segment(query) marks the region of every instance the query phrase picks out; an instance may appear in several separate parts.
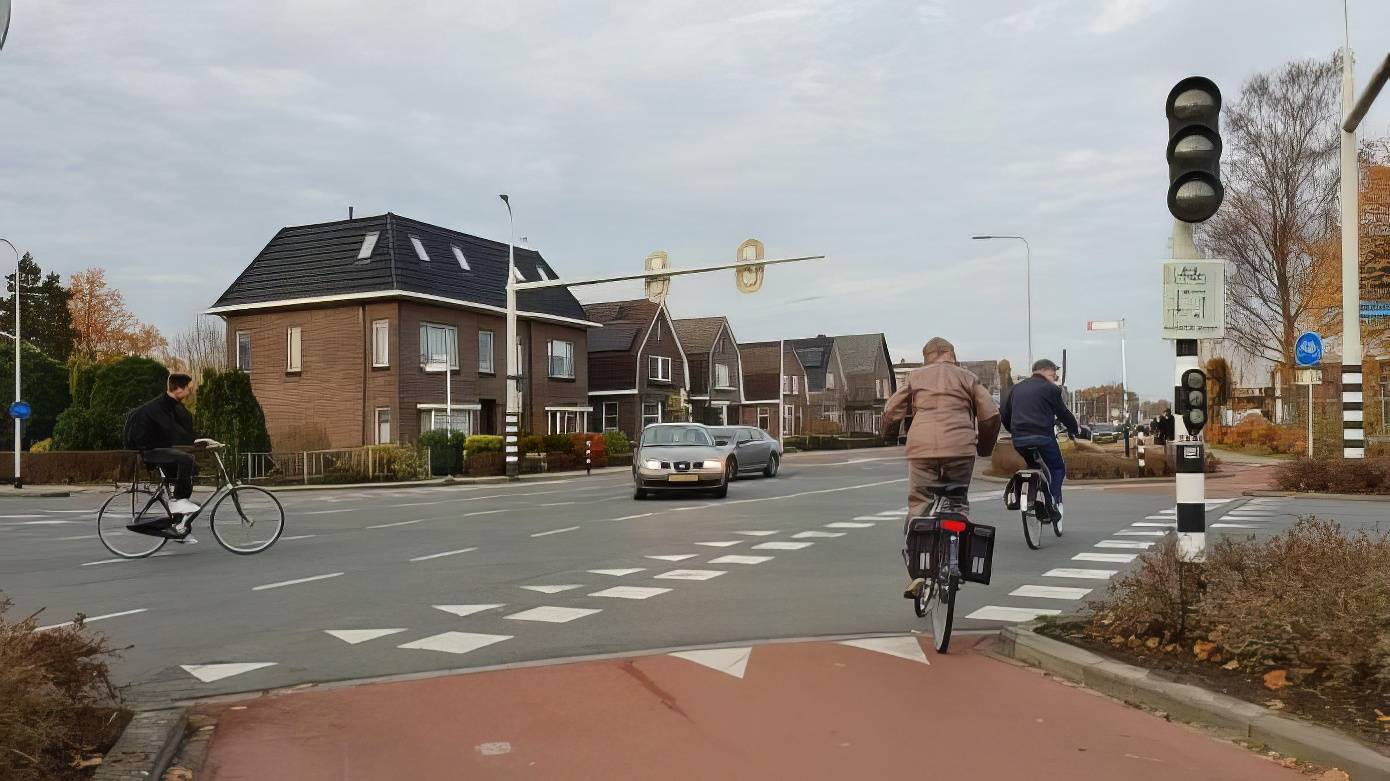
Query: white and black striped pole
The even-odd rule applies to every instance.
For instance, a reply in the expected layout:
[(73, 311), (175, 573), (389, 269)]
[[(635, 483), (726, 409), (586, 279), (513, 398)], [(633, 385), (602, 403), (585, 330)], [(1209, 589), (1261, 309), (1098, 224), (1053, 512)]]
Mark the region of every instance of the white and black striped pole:
[(518, 480), (520, 467), (518, 444), (521, 403), (518, 376), (516, 289), (516, 277), (514, 257), (514, 222), (508, 195), (502, 193), (500, 197), (506, 206), (509, 218), (509, 241), (508, 268), (506, 284), (506, 338), (504, 348), (506, 352), (506, 398), (504, 440), (505, 468), (507, 479)]
[[(1205, 553), (1205, 462), (1204, 443), (1200, 437), (1200, 426), (1190, 427), (1189, 395), (1194, 389), (1187, 387), (1189, 378), (1201, 376), (1201, 384), (1205, 386), (1205, 377), (1200, 372), (1198, 342), (1194, 339), (1175, 339), (1175, 408), (1185, 413), (1175, 416), (1176, 518), (1180, 558), (1185, 561), (1202, 561)], [(1205, 416), (1205, 398), (1200, 405)], [(1201, 393), (1205, 396), (1204, 386)]]

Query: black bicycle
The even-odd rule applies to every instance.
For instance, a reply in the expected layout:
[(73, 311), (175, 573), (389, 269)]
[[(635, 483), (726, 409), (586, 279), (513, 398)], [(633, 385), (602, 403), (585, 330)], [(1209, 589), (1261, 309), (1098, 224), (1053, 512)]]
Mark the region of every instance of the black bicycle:
[(1030, 549), (1036, 550), (1041, 548), (1043, 539), (1042, 526), (1050, 525), (1056, 537), (1061, 537), (1063, 533), (1061, 515), (1057, 512), (1050, 485), (1050, 473), (1037, 447), (1027, 447), (1025, 457), (1026, 467), (1017, 471), (1011, 479), (1005, 491), (1006, 509), (1020, 511), (1025, 541)]
[(134, 530), (130, 527), (155, 521), (175, 521), (169, 509), (169, 490), (167, 477), (160, 467), (149, 468), (150, 480), (140, 481), (140, 456), (135, 454), (132, 480), (128, 486), (111, 497), (102, 505), (98, 517), (98, 535), (103, 545), (114, 554), (123, 558), (136, 559), (153, 555), (171, 540), (183, 543), (195, 541), (190, 537), (194, 520), (206, 511), (211, 532), (221, 546), (232, 553), (250, 555), (266, 550), (280, 538), (284, 528), (284, 511), (280, 503), (272, 493), (260, 487), (243, 485), (229, 474), (219, 451), (223, 446), (218, 444), (199, 449), (211, 451), (216, 464), (217, 488), (197, 512), (182, 517), (178, 524), (161, 534)]
[(910, 575), (916, 582), (912, 597), (915, 615), (929, 619), (935, 651), (945, 654), (949, 648), (957, 596), (964, 581), (989, 584), (995, 527), (972, 523), (965, 514), (951, 509), (967, 496), (968, 484), (949, 484), (935, 492), (926, 516), (907, 519), (906, 544), (903, 554)]

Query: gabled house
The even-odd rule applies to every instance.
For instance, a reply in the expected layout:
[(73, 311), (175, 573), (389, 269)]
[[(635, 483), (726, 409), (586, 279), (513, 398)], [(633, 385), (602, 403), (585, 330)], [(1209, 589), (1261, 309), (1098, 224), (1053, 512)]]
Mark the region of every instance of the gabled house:
[[(422, 432), (438, 429), (476, 433), (501, 433), (505, 405), (505, 287), (509, 245), (389, 214), (280, 229), (208, 311), (226, 321), (228, 364), (248, 374), (276, 449), (308, 450), (415, 441)], [(522, 429), (541, 432), (583, 431), (588, 425), (587, 335), (592, 324), (570, 292), (559, 288), (521, 293), (518, 300), (518, 350), (523, 404)], [(554, 269), (534, 250), (516, 248), (517, 276), (528, 281), (558, 278)]]
[(834, 341), (846, 375), (846, 430), (853, 432), (878, 432), (886, 402), (896, 388), (896, 380), (885, 336), (881, 333), (835, 336)]
[[(999, 367), (999, 361), (985, 360), (983, 361), (960, 361), (959, 365), (974, 374), (990, 393), (997, 405), (1001, 402)], [(922, 361), (910, 362), (904, 359), (893, 365), (893, 370), (897, 385), (901, 386), (910, 372), (915, 369), (923, 366)]]
[(743, 425), (760, 427), (778, 439), (803, 433), (808, 396), (806, 373), (789, 342), (781, 341), (765, 342), (745, 343), (739, 345), (743, 360), (745, 401), (739, 422)]
[(590, 425), (594, 431), (620, 430), (635, 442), (646, 424), (685, 419), (688, 399), (690, 368), (672, 319), (665, 306), (644, 299), (587, 304), (583, 308), (585, 318), (604, 327), (592, 332), (588, 343), (590, 376), (589, 399), (595, 413)]
[(743, 402), (743, 370), (740, 350), (726, 317), (675, 319), (674, 324), (682, 346), (689, 360), (690, 384), (691, 420), (709, 425), (726, 425), (738, 423), (739, 407)]
[(808, 392), (807, 410), (804, 433), (836, 433), (845, 431), (846, 385), (846, 375), (834, 338), (822, 335), (812, 338), (793, 340), (789, 342), (806, 373)]

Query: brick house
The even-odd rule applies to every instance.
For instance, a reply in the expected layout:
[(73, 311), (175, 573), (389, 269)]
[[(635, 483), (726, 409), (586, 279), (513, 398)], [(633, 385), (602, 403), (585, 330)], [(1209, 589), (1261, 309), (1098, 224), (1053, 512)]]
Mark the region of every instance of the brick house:
[(709, 425), (726, 425), (735, 423), (740, 419), (739, 406), (744, 403), (742, 355), (726, 317), (675, 319), (674, 325), (689, 362), (690, 384), (691, 420)]
[[(389, 214), (281, 229), (208, 311), (226, 321), (228, 364), (249, 373), (254, 392), (264, 410), (273, 445), (278, 449), (343, 448), (375, 443), (414, 442), (423, 431), (448, 428), (469, 433), (501, 433), (505, 405), (505, 285), (508, 245)], [(523, 404), (522, 429), (542, 433), (588, 429), (588, 322), (578, 301), (565, 289), (550, 289), (519, 294), (518, 343)], [(553, 268), (534, 250), (516, 248), (517, 275), (527, 281), (558, 278)], [(448, 407), (443, 367), (447, 359), (451, 386)]]
[(808, 397), (804, 433), (833, 433), (845, 431), (846, 387), (845, 371), (834, 338), (822, 335), (812, 338), (793, 340), (789, 342), (806, 373)]
[(739, 345), (743, 360), (745, 400), (738, 423), (761, 428), (778, 439), (803, 433), (808, 397), (806, 371), (788, 342), (782, 341), (744, 343)]
[[(996, 404), (1001, 403), (1001, 398), (999, 368), (999, 362), (991, 359), (981, 361), (959, 361), (960, 366), (974, 374), (990, 393)], [(921, 361), (911, 362), (904, 359), (893, 365), (893, 370), (897, 386), (901, 386), (911, 371), (924, 365)]]
[(664, 305), (640, 299), (589, 304), (583, 307), (584, 318), (604, 326), (591, 333), (588, 345), (588, 363), (590, 368), (589, 403), (595, 411), (589, 427), (596, 431), (619, 430), (635, 441), (646, 424), (684, 419), (690, 373), (688, 361), (669, 313)]
[(886, 402), (896, 388), (896, 379), (885, 336), (881, 333), (833, 336), (845, 373), (846, 430), (853, 432), (878, 432)]

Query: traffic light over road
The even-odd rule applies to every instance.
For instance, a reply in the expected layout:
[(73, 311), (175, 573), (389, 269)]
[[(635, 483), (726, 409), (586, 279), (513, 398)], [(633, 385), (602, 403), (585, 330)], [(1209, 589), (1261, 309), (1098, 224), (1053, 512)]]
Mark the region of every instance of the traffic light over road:
[(1198, 435), (1207, 422), (1209, 404), (1206, 373), (1199, 369), (1189, 369), (1182, 374), (1180, 385), (1175, 403), (1178, 413), (1182, 416), (1189, 435), (1194, 437)]
[(1214, 215), (1224, 199), (1224, 189), (1220, 180), (1220, 158), (1222, 147), (1219, 124), (1221, 94), (1215, 83), (1204, 77), (1189, 77), (1178, 82), (1170, 92), (1166, 102), (1166, 113), (1169, 125), (1169, 140), (1167, 148), (1170, 182), (1166, 199), (1170, 213), (1179, 220), (1192, 223), (1205, 221)]

